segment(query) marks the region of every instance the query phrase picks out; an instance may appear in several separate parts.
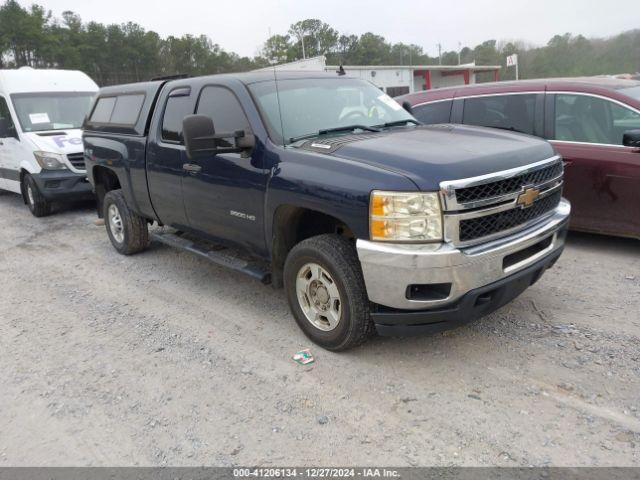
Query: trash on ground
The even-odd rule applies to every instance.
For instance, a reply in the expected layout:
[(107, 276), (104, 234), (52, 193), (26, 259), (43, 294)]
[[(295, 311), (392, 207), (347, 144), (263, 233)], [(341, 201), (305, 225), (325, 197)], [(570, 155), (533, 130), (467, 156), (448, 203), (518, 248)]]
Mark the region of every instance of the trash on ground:
[(313, 363), (315, 360), (313, 355), (309, 349), (305, 349), (298, 352), (292, 357), (295, 362), (301, 365), (305, 365)]

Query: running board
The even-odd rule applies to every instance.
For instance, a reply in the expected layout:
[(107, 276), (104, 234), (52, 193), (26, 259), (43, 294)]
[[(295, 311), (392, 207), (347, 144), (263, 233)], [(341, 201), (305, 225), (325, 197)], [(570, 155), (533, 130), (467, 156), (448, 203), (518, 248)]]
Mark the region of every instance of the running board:
[(267, 266), (242, 254), (234, 249), (207, 242), (202, 242), (192, 238), (183, 232), (177, 232), (157, 231), (150, 233), (151, 238), (157, 241), (172, 247), (195, 254), (206, 259), (215, 264), (221, 266), (246, 274), (260, 281), (264, 284), (271, 284), (271, 274)]

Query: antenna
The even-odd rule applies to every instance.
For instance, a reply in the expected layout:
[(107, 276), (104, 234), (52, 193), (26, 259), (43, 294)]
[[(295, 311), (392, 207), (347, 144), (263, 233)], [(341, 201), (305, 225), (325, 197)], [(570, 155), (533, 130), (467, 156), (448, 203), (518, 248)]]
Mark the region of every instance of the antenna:
[[(273, 69), (274, 81), (276, 93), (276, 99), (278, 107), (278, 111), (280, 119), (281, 129), (283, 141), (283, 147), (287, 146), (286, 145), (286, 137), (285, 133), (280, 100), (278, 83), (276, 63), (277, 63), (277, 59), (270, 59)], [(269, 37), (271, 37), (271, 29), (269, 26)]]

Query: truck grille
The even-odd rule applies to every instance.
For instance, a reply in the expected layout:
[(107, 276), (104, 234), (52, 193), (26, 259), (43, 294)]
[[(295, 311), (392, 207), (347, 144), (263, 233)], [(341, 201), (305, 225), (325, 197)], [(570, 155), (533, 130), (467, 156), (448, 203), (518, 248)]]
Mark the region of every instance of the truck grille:
[(502, 231), (509, 230), (529, 222), (555, 209), (561, 201), (561, 190), (557, 192), (538, 200), (530, 208), (516, 208), (490, 215), (460, 221), (460, 241), (466, 242), (493, 235)]
[(84, 153), (74, 153), (72, 154), (67, 154), (67, 157), (69, 161), (74, 168), (78, 170), (83, 170), (83, 172), (86, 168), (84, 157)]
[(441, 183), (441, 196), (444, 212), (444, 232), (446, 241), (458, 247), (467, 247), (502, 237), (523, 229), (550, 214), (561, 202), (563, 179), (563, 165), (561, 157), (553, 157), (535, 164), (499, 172), (494, 174)]
[(455, 192), (456, 198), (458, 203), (465, 203), (499, 197), (520, 191), (523, 186), (530, 185), (538, 185), (563, 175), (563, 167), (562, 162), (558, 162), (549, 166), (499, 181), (484, 184), (470, 187), (457, 189)]

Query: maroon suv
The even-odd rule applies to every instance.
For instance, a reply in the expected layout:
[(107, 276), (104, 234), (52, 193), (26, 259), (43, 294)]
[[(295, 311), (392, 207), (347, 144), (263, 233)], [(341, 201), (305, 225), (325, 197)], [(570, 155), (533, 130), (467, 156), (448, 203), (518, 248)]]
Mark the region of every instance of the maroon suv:
[(550, 141), (566, 161), (564, 193), (572, 204), (572, 229), (640, 238), (640, 81), (594, 77), (586, 78), (535, 80), (489, 83), (419, 92), (396, 98), (401, 103), (408, 102), (412, 107), (414, 116), (424, 123), (463, 123), (504, 129), (541, 137)]

